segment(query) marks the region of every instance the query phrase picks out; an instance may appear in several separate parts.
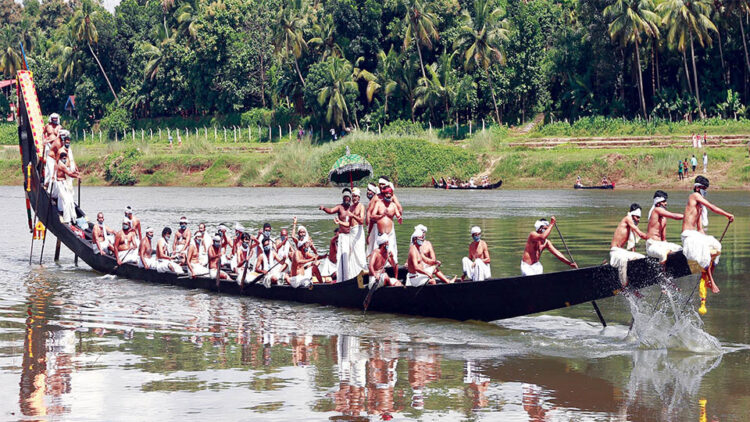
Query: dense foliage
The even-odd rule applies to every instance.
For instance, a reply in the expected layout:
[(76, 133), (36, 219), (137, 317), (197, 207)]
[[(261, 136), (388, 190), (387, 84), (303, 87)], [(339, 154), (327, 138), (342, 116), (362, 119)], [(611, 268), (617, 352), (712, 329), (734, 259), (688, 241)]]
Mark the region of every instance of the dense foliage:
[(231, 124), (331, 128), (385, 125), (396, 120), (439, 126), (484, 119), (514, 125), (544, 111), (553, 121), (576, 120), (582, 116), (635, 117), (673, 121), (718, 116), (734, 119), (747, 116), (750, 68), (746, 37), (749, 0), (663, 0), (431, 0), (122, 0), (112, 13), (91, 0), (0, 1), (0, 71), (10, 78), (22, 65), (21, 43), (39, 88), (44, 112), (61, 111), (69, 95), (76, 95), (73, 128), (87, 128), (103, 117), (108, 129), (119, 130), (144, 118), (184, 119), (212, 124), (233, 115)]

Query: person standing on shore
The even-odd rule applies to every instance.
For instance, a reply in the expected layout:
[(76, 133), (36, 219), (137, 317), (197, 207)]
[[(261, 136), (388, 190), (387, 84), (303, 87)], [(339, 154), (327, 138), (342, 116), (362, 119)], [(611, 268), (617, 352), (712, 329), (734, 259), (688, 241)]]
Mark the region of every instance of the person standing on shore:
[(689, 173), (688, 160), (686, 157), (683, 161), (684, 175), (686, 178), (689, 177)]
[(704, 152), (703, 155), (703, 172), (706, 173), (707, 171), (708, 157), (706, 152)]
[(679, 161), (678, 166), (678, 180), (683, 180), (683, 166), (682, 161)]
[(693, 173), (695, 173), (697, 165), (697, 160), (694, 154), (693, 154), (691, 158), (691, 164)]

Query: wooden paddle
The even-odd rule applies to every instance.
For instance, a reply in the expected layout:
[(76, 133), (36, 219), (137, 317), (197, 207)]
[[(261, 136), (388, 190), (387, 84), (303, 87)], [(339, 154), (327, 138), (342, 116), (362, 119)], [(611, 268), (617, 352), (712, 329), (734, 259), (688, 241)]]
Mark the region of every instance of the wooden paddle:
[[(575, 262), (566, 243), (556, 222), (555, 223), (555, 227), (562, 242), (567, 252), (571, 262), (575, 263)], [(603, 326), (603, 327), (607, 327), (607, 324), (603, 317), (599, 308), (595, 300), (591, 302), (598, 317)]]

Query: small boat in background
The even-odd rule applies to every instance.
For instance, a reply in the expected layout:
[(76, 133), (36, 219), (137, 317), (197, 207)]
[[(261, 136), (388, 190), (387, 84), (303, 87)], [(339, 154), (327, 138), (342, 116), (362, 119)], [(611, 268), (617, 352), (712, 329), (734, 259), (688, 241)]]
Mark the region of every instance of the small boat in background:
[(502, 184), (502, 179), (493, 184), (473, 185), (475, 186), (467, 185), (458, 185), (448, 184), (444, 178), (438, 183), (433, 176), (432, 180), (434, 188), (439, 189), (445, 189), (468, 190), (481, 190), (494, 189), (499, 188)]

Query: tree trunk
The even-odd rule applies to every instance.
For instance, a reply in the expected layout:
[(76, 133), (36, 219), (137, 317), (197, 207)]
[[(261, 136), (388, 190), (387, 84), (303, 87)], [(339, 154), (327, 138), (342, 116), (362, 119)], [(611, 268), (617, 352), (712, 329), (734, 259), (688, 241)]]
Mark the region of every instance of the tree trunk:
[(682, 51), (683, 61), (685, 73), (689, 91), (691, 95), (694, 95), (692, 85), (692, 83), (690, 79), (690, 75), (687, 63), (686, 55), (685, 51)]
[(305, 86), (305, 82), (298, 65), (298, 61), (296, 56), (295, 55), (294, 60), (295, 68), (298, 75), (302, 84), (304, 88)]
[(749, 72), (750, 70), (750, 58), (748, 54), (748, 50), (747, 46), (745, 33), (744, 28), (744, 24), (742, 19), (742, 15), (741, 13), (738, 17), (740, 25), (741, 33), (743, 44), (745, 59), (746, 67)]
[(693, 40), (692, 33), (690, 33), (690, 37), (691, 55), (693, 71), (695, 91), (696, 100), (698, 108), (700, 118), (703, 119), (704, 115), (702, 110), (700, 98), (699, 93), (699, 88), (697, 75), (697, 71), (694, 52), (694, 45)]
[(387, 123), (388, 115), (388, 95), (386, 92), (385, 96), (384, 115), (384, 119), (385, 119), (384, 123)]
[(651, 60), (651, 77), (652, 93), (652, 97), (656, 97), (656, 92), (655, 70), (656, 66), (655, 55), (655, 46), (656, 45), (652, 44), (651, 55), (652, 55)]
[(635, 43), (635, 56), (636, 62), (635, 64), (637, 69), (638, 75), (638, 83), (639, 97), (644, 118), (644, 119), (648, 120), (648, 116), (646, 111), (645, 98), (643, 89), (642, 70), (641, 72), (640, 61), (639, 44), (636, 38)]
[(489, 83), (495, 112), (496, 120), (497, 124), (500, 125), (502, 124), (500, 118), (497, 103), (492, 79), (491, 74), (489, 69), (485, 69), (487, 75), (488, 83)]
[(91, 53), (95, 59), (112, 93), (115, 98), (118, 105), (119, 106), (120, 104), (119, 99), (113, 88), (111, 83), (103, 67), (94, 51), (89, 42), (87, 42), (88, 47)]
[(660, 85), (660, 76), (659, 65), (658, 46), (658, 42), (655, 38), (654, 41), (654, 57), (656, 73), (656, 86), (657, 92), (661, 90)]
[(422, 74), (423, 74), (423, 78), (426, 80), (426, 74), (423, 62), (423, 59), (420, 46), (418, 41), (416, 39), (415, 42), (418, 52)]
[(718, 49), (719, 47), (720, 58), (722, 70), (722, 78), (725, 82), (725, 86), (729, 87), (729, 80), (727, 76), (727, 72), (723, 55), (722, 42), (722, 40), (719, 27), (718, 29), (717, 27)]
[(264, 108), (266, 107), (265, 96), (265, 80), (264, 59), (262, 51), (259, 55), (260, 59), (260, 63), (261, 83), (261, 91), (262, 107)]

